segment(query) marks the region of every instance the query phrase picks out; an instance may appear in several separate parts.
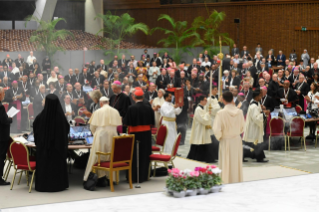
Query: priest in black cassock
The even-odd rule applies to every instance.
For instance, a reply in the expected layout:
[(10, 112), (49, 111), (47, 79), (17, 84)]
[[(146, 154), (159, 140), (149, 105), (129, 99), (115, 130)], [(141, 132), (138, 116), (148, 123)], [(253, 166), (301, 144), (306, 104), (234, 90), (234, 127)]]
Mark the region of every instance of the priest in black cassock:
[(22, 120), (23, 114), (22, 115), (23, 111), (22, 102), (25, 101), (26, 97), (22, 87), (18, 87), (18, 83), (17, 81), (13, 81), (12, 84), (12, 88), (8, 90), (7, 89), (5, 101), (9, 103), (8, 111), (11, 107), (15, 107), (17, 109), (21, 111), (13, 118), (13, 122), (11, 128), (11, 132), (14, 133), (20, 133), (22, 129), (21, 126), (21, 122), (26, 122), (26, 120)]
[[(121, 82), (117, 81), (114, 81), (112, 85), (112, 89), (114, 94), (110, 99), (109, 105), (114, 108), (119, 112), (122, 119), (123, 120), (131, 103), (130, 97), (123, 93), (121, 87), (122, 89), (122, 85)], [(123, 133), (126, 133), (126, 126), (123, 125), (122, 129)]]
[[(133, 156), (132, 171), (132, 181), (137, 183), (137, 157), (139, 157), (139, 182), (143, 182), (148, 180), (148, 174), (149, 164), (150, 160), (149, 157), (152, 153), (152, 145), (151, 126), (155, 125), (154, 114), (153, 109), (149, 106), (143, 103), (144, 94), (141, 89), (137, 89), (134, 94), (136, 100), (136, 104), (134, 104), (129, 107), (125, 117), (123, 120), (123, 124), (129, 127), (129, 133), (135, 135), (135, 143)], [(137, 141), (139, 141), (139, 155), (137, 155)]]
[(40, 192), (52, 192), (63, 191), (69, 187), (68, 175), (67, 170), (67, 165), (68, 137), (70, 126), (68, 123), (63, 111), (58, 97), (52, 93), (45, 97), (45, 106), (43, 110), (36, 118), (34, 122), (33, 127), (36, 149), (36, 161), (37, 167), (36, 174), (35, 189)]

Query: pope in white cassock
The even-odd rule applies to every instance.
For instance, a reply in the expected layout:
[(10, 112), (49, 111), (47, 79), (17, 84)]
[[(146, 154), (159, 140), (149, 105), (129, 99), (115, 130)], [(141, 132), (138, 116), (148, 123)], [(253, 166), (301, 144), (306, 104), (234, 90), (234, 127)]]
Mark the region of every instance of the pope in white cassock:
[(178, 106), (171, 103), (172, 99), (172, 95), (169, 93), (165, 93), (164, 97), (165, 101), (162, 105), (160, 109), (161, 116), (163, 117), (162, 124), (166, 125), (168, 129), (168, 133), (164, 148), (164, 153), (171, 154), (177, 135), (176, 124), (176, 115), (180, 114), (182, 110)]
[(223, 183), (234, 183), (243, 181), (243, 172), (242, 168), (243, 156), (243, 148), (241, 136), (240, 136), (244, 130), (245, 121), (244, 120), (243, 112), (234, 105), (233, 101), (233, 97), (232, 93), (227, 91), (228, 92), (223, 93), (223, 102), (225, 105), (224, 109), (218, 111), (214, 121), (213, 130), (215, 136), (218, 141), (219, 139), (219, 167), (222, 171), (221, 176)]
[[(118, 136), (117, 130), (117, 126), (122, 125), (121, 117), (118, 111), (110, 106), (109, 105), (109, 99), (106, 97), (100, 97), (100, 104), (101, 108), (95, 111), (92, 115), (88, 123), (90, 124), (90, 130), (92, 131), (94, 138), (89, 158), (85, 172), (84, 177), (84, 181), (86, 181), (92, 169), (92, 166), (97, 163), (98, 159), (96, 152), (99, 151), (107, 153), (107, 152), (111, 152), (113, 139), (113, 136)], [(99, 179), (104, 180), (107, 173), (99, 170), (97, 174)], [(101, 161), (109, 161), (109, 156), (101, 156)], [(97, 186), (100, 183), (98, 182)]]

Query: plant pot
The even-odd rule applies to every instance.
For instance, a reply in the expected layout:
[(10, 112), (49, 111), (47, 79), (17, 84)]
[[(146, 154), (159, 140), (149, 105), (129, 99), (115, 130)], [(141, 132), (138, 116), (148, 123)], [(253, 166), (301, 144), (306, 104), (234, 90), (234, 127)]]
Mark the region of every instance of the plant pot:
[(198, 192), (197, 189), (192, 189), (194, 190), (187, 190), (186, 192), (186, 196), (196, 196)]
[(201, 195), (205, 195), (209, 193), (210, 189), (209, 190), (202, 188), (201, 189), (200, 187), (199, 192)]
[(211, 187), (210, 191), (213, 193), (215, 193), (219, 192), (220, 188), (219, 186), (215, 186)]
[(177, 192), (178, 191), (173, 191), (173, 196), (176, 198), (180, 198), (185, 197), (186, 193), (185, 191)]
[(171, 196), (172, 195), (172, 191), (170, 190), (166, 187), (164, 187), (164, 191), (166, 195), (170, 195)]
[(224, 186), (225, 185), (221, 185), (217, 186), (219, 187), (219, 193), (221, 191)]

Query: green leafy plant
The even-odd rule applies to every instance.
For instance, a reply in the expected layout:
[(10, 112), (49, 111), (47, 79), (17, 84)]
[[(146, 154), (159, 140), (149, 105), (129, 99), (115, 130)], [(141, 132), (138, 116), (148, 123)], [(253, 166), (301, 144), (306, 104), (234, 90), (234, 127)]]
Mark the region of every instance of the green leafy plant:
[(169, 190), (175, 191), (177, 192), (186, 191), (185, 182), (186, 181), (184, 177), (176, 176), (172, 176), (174, 175), (170, 176), (169, 176), (166, 181), (166, 185)]
[(193, 176), (195, 177), (188, 176), (186, 180), (185, 181), (185, 186), (187, 189), (188, 190), (192, 190), (201, 188), (201, 182), (198, 177)]
[(103, 23), (103, 27), (97, 33), (103, 32), (104, 36), (102, 40), (108, 47), (107, 49), (102, 45), (97, 46), (105, 51), (104, 55), (111, 57), (111, 61), (115, 55), (120, 56), (120, 49), (120, 43), (126, 38), (135, 34), (136, 32), (141, 31), (147, 35), (149, 30), (148, 26), (143, 23), (135, 23), (135, 19), (131, 17), (128, 13), (125, 13), (120, 16), (111, 13), (111, 11), (107, 11), (104, 15), (99, 13), (94, 20), (98, 19), (96, 18), (102, 19)]
[(39, 25), (38, 29), (32, 33), (31, 37), (29, 42), (35, 44), (37, 49), (41, 51), (43, 51), (44, 50), (49, 57), (53, 66), (56, 62), (53, 59), (54, 54), (58, 51), (66, 52), (65, 51), (65, 50), (62, 46), (58, 45), (57, 46), (57, 41), (60, 40), (64, 40), (69, 36), (73, 39), (75, 38), (74, 37), (73, 33), (67, 30), (61, 29), (63, 30), (56, 30), (55, 28), (57, 24), (61, 21), (67, 22), (64, 18), (60, 18), (50, 21), (45, 21), (41, 20), (35, 16), (32, 15), (25, 18), (25, 28), (26, 26), (28, 21), (34, 21), (38, 23)]
[(200, 35), (196, 32), (196, 28), (190, 27), (189, 29), (187, 21), (175, 21), (173, 18), (166, 14), (161, 14), (158, 19), (158, 21), (162, 20), (166, 20), (169, 24), (170, 26), (168, 30), (168, 28), (156, 27), (151, 30), (151, 34), (152, 34), (156, 31), (161, 31), (165, 33), (162, 35), (167, 35), (167, 37), (162, 39), (158, 42), (158, 44), (162, 44), (165, 48), (171, 47), (175, 49), (169, 53), (174, 59), (177, 65), (178, 64), (180, 63), (182, 58), (182, 54), (185, 53), (192, 55), (191, 48), (192, 48), (203, 43), (204, 42), (200, 39)]
[(208, 51), (210, 55), (216, 55), (219, 51), (219, 37), (221, 38), (222, 44), (225, 44), (229, 46), (232, 46), (234, 42), (229, 36), (229, 34), (227, 33), (220, 32), (219, 28), (221, 24), (225, 19), (226, 15), (224, 12), (219, 12), (215, 10), (211, 12), (210, 13), (208, 9), (206, 6), (208, 17), (206, 18), (202, 16), (195, 18), (192, 24), (192, 27), (196, 29), (199, 33), (203, 33), (203, 40), (205, 41), (204, 45), (204, 49)]

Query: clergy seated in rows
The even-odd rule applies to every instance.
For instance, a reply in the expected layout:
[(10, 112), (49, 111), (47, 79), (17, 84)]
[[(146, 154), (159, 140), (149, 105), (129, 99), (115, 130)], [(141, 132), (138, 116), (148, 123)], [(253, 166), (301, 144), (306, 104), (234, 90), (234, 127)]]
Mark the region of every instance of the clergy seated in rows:
[[(261, 90), (257, 88), (253, 93), (253, 98), (250, 103), (248, 109), (245, 126), (244, 134), (243, 138), (244, 142), (244, 144), (249, 146), (259, 152), (257, 153), (259, 154), (267, 144), (263, 139), (264, 131), (264, 117), (266, 117), (270, 114), (268, 110), (263, 110), (261, 105), (260, 102), (262, 98), (263, 92), (261, 92)], [(257, 157), (257, 162), (269, 162), (265, 160), (264, 161), (265, 156), (264, 158)]]
[(56, 83), (58, 80), (57, 75), (55, 71), (51, 71), (51, 75), (47, 80), (47, 85), (51, 84), (49, 83), (52, 82)]
[(212, 148), (210, 148), (211, 144), (211, 135), (213, 134), (212, 129), (212, 110), (213, 108), (206, 110), (205, 107), (207, 103), (207, 99), (205, 96), (201, 96), (197, 99), (199, 99), (199, 103), (195, 110), (192, 127), (191, 132), (190, 141), (191, 147), (187, 158), (195, 160), (209, 163), (214, 162), (214, 156), (212, 153)]
[[(86, 168), (83, 180), (86, 182), (91, 171), (93, 166), (97, 163), (98, 158), (95, 152), (102, 152), (107, 153), (112, 151), (112, 147), (113, 137), (118, 135), (117, 130), (117, 126), (122, 124), (121, 118), (117, 110), (109, 106), (109, 98), (102, 96), (98, 101), (100, 105), (100, 108), (94, 111), (89, 121), (90, 129), (94, 136), (89, 158)], [(98, 170), (97, 173), (98, 177), (98, 181), (97, 186), (100, 187), (105, 187), (107, 184), (107, 176), (108, 172)], [(110, 161), (110, 156), (101, 155), (101, 162)]]
[(298, 97), (295, 91), (291, 88), (290, 87), (290, 82), (289, 80), (285, 80), (284, 85), (284, 87), (278, 90), (277, 94), (277, 98), (278, 102), (277, 105), (282, 104), (284, 104), (285, 107), (294, 107), (296, 103), (297, 100), (298, 102)]
[(34, 99), (33, 104), (34, 117), (38, 117), (36, 116), (43, 110), (45, 102), (45, 95), (46, 97), (45, 89), (45, 85), (41, 85), (40, 84), (39, 89), (38, 93), (35, 95)]
[(158, 95), (152, 102), (152, 106), (155, 116), (155, 126), (157, 129), (160, 125), (159, 124), (161, 116), (160, 109), (163, 104), (165, 101), (163, 95), (164, 97), (165, 91), (163, 89), (159, 89), (157, 93)]
[(168, 127), (168, 131), (167, 138), (165, 144), (164, 150), (163, 152), (167, 154), (171, 154), (177, 135), (176, 126), (176, 115), (180, 114), (182, 111), (180, 107), (177, 106), (179, 105), (174, 104), (173, 106), (172, 101), (172, 94), (166, 92), (164, 96), (165, 101), (162, 105), (160, 109), (161, 116), (163, 117), (162, 124), (164, 124)]
[(225, 106), (222, 110), (218, 111), (214, 123), (213, 128), (213, 132), (220, 145), (219, 148), (219, 166), (223, 171), (221, 174), (221, 176), (223, 183), (234, 183), (243, 181), (243, 176), (242, 163), (243, 157), (242, 140), (240, 136), (243, 132), (245, 123), (244, 118), (242, 111), (235, 106), (233, 102), (233, 96), (231, 92), (223, 92), (223, 102)]
[(26, 97), (25, 93), (22, 88), (18, 87), (18, 83), (17, 81), (13, 81), (12, 84), (12, 88), (6, 91), (5, 102), (8, 102), (9, 104), (8, 109), (11, 109), (9, 108), (14, 107), (19, 110), (18, 114), (14, 117), (13, 116), (13, 121), (11, 126), (10, 129), (11, 133), (19, 133), (23, 130), (22, 127), (23, 123), (27, 122), (26, 121), (21, 119), (25, 117), (23, 113), (26, 112), (22, 107), (22, 102), (25, 101)]
[[(314, 81), (310, 86), (310, 90), (306, 96), (305, 97), (306, 100), (308, 105), (307, 106), (307, 112), (309, 115), (309, 113), (318, 109), (319, 101), (319, 90), (318, 83), (317, 85)], [(315, 139), (316, 137), (317, 120), (313, 122), (309, 122), (308, 124), (310, 129), (310, 134), (305, 138), (310, 139)]]
[[(151, 141), (151, 126), (154, 126), (155, 122), (154, 121), (154, 113), (151, 107), (143, 102), (144, 96), (144, 92), (140, 89), (136, 89), (134, 94), (134, 98), (137, 103), (129, 106), (128, 110), (123, 120), (123, 125), (128, 126), (128, 132), (135, 135), (135, 144), (133, 152), (132, 173), (132, 181), (137, 183), (137, 157), (139, 157), (139, 182), (144, 182), (148, 180), (149, 157), (152, 153), (151, 146), (152, 146)], [(139, 143), (139, 155), (137, 155), (137, 140)]]

